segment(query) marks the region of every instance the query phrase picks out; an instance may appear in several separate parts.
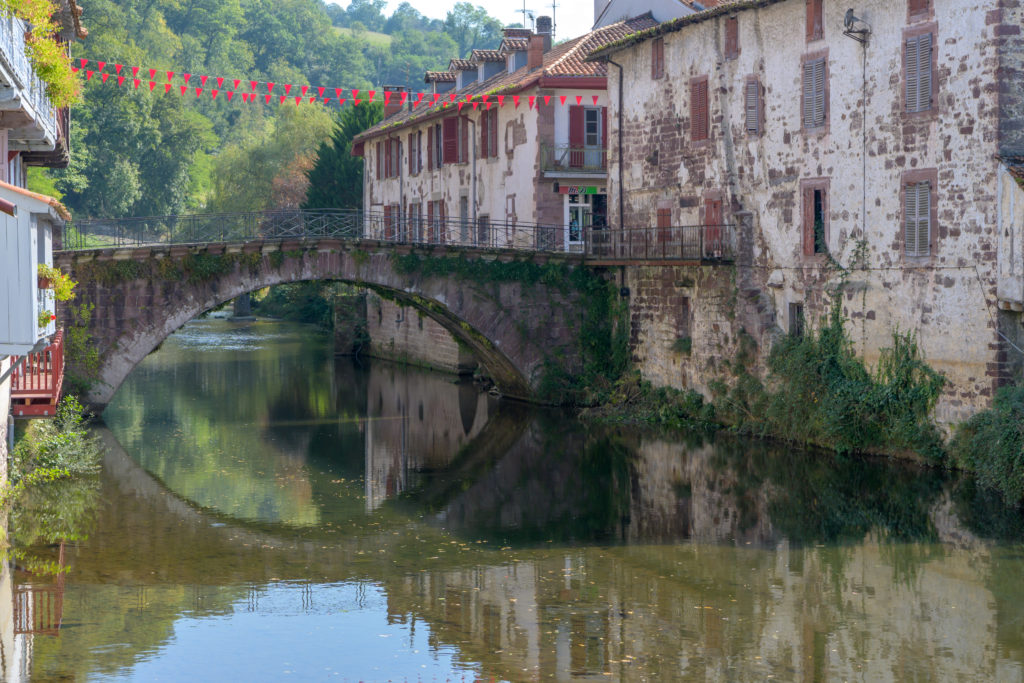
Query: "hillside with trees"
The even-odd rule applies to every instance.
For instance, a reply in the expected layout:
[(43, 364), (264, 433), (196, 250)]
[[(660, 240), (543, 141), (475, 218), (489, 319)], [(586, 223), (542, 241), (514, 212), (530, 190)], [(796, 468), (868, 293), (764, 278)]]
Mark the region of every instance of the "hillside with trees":
[[(85, 83), (83, 102), (72, 110), (72, 163), (66, 170), (31, 170), (30, 185), (40, 191), (58, 193), (77, 217), (120, 217), (194, 212), (243, 211), (303, 205), (319, 149), (332, 149), (332, 135), (341, 122), (339, 109), (315, 104), (244, 104), (236, 100), (188, 97), (131, 87), (131, 81), (120, 87), (112, 80)], [(74, 46), (72, 56), (163, 71), (291, 84), (364, 89), (395, 84), (420, 90), (424, 70), (447, 68), (448, 60), (477, 48), (494, 48), (500, 41), (501, 23), (469, 3), (460, 3), (443, 19), (427, 18), (406, 1), (385, 17), (385, 0), (355, 0), (346, 8), (316, 0), (90, 0), (83, 18), (90, 31), (89, 39)], [(355, 119), (343, 123), (349, 130)]]

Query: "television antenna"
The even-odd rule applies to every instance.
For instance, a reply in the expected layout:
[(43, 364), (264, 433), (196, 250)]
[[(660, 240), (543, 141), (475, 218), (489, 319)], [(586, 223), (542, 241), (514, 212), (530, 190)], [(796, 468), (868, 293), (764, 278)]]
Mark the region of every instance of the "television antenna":
[(556, 10), (559, 5), (556, 0), (552, 0), (551, 4), (552, 12), (552, 41), (554, 41), (557, 31)]
[(532, 22), (534, 19), (534, 11), (526, 8), (526, 1), (524, 0), (523, 5), (523, 9), (519, 10), (516, 10), (517, 13), (521, 13), (523, 16), (523, 27), (527, 29), (527, 18)]

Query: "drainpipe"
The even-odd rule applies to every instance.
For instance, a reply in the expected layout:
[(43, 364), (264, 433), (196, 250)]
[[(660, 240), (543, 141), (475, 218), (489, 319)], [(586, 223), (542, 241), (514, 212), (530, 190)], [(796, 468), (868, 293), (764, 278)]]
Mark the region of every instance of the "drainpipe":
[(608, 57), (605, 58), (606, 63), (616, 67), (619, 71), (618, 86), (617, 128), (618, 178), (618, 188), (619, 220), (620, 234), (624, 229), (623, 174), (623, 129), (622, 125), (623, 97), (623, 69), (621, 65), (615, 62)]
[(404, 228), (401, 232), (406, 235), (406, 240), (407, 238), (408, 225), (405, 216), (406, 204), (404, 190), (404, 182), (405, 166), (402, 162), (403, 145), (399, 137), (398, 143), (399, 147), (398, 161), (399, 169), (400, 193), (400, 203), (398, 219), (400, 225)]

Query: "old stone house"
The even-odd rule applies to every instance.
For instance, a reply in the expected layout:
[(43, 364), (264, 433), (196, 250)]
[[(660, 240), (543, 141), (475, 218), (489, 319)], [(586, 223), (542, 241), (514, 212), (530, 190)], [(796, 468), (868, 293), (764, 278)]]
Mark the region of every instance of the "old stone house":
[[(705, 390), (735, 353), (741, 334), (750, 335), (763, 356), (778, 334), (817, 324), (828, 307), (828, 289), (845, 278), (843, 309), (859, 352), (872, 364), (897, 330), (915, 333), (928, 362), (951, 380), (936, 412), (940, 422), (953, 423), (988, 405), (997, 386), (1012, 380), (1021, 355), (1020, 312), (1024, 302), (1021, 191), (1015, 175), (1024, 146), (1023, 9), (1017, 1), (903, 0), (740, 0), (661, 24), (598, 51), (591, 57), (609, 63), (610, 137), (613, 147), (621, 134), (622, 154), (610, 154), (609, 223), (612, 227), (732, 225), (723, 233), (734, 258), (688, 265), (623, 268), (623, 285), (629, 288), (636, 357), (645, 376), (659, 384)], [(677, 239), (671, 230), (656, 230), (650, 239)], [(624, 231), (608, 247), (612, 254), (630, 236)]]
[(416, 242), (495, 246), (525, 246), (581, 251), (585, 232), (591, 225), (603, 226), (607, 220), (606, 167), (607, 114), (606, 65), (584, 60), (592, 50), (657, 24), (649, 15), (615, 23), (552, 48), (549, 18), (538, 17), (538, 32), (508, 28), (499, 50), (474, 50), (470, 59), (452, 59), (447, 72), (427, 72), (425, 80), (432, 90), (422, 96), (391, 92), (384, 121), (356, 137), (353, 153), (364, 155), (364, 209), (373, 216), (368, 233)]

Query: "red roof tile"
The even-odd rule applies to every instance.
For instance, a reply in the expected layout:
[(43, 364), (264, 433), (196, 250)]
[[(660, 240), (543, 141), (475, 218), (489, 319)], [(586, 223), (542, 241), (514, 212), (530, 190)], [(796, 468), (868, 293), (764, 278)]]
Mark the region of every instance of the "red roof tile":
[(478, 62), (505, 62), (505, 55), (499, 50), (483, 49), (474, 49), (472, 52), (472, 60)]
[(424, 83), (445, 82), (456, 82), (456, 74), (449, 71), (429, 71), (425, 73)]

